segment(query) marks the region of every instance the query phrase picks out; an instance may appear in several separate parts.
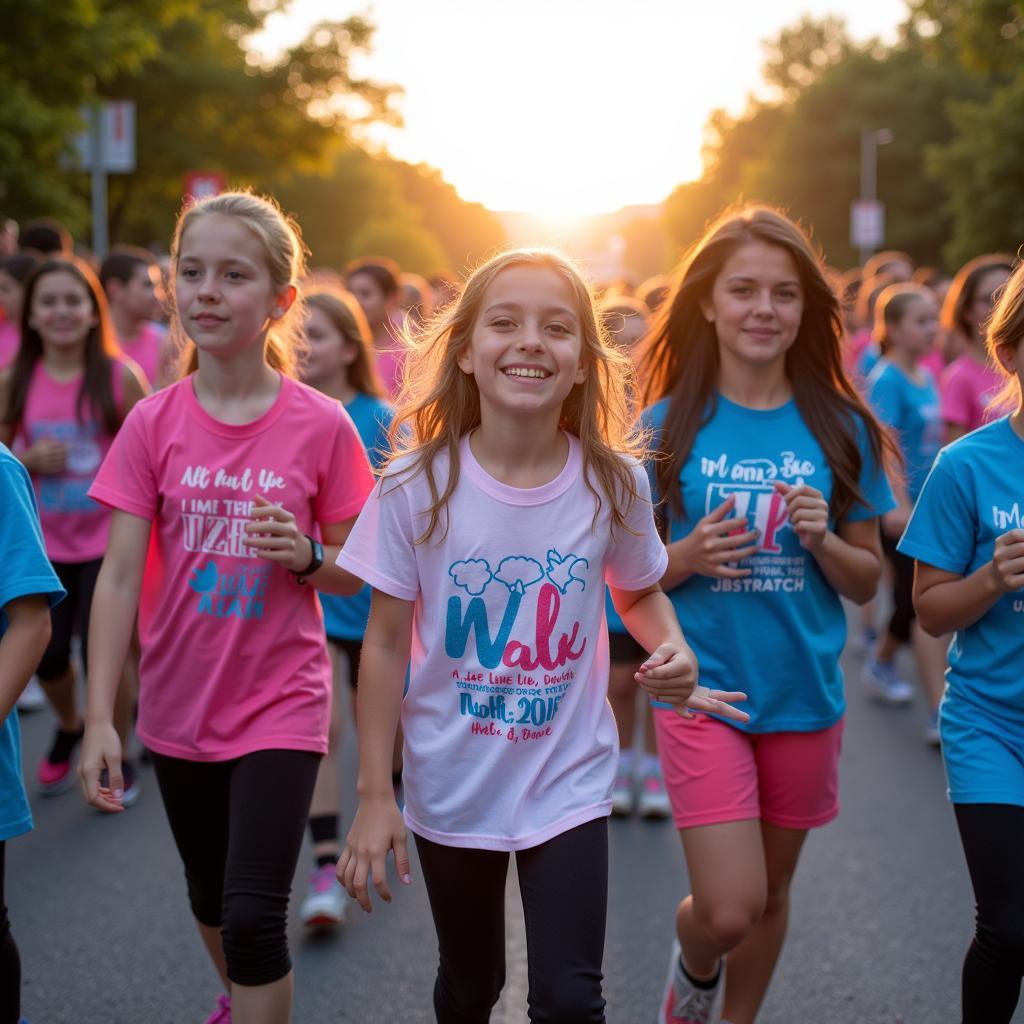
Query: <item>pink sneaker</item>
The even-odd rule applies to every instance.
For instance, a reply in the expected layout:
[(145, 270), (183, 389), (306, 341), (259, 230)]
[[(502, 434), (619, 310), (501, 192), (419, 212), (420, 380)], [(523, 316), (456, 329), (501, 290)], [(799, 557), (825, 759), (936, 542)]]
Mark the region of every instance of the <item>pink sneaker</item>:
[(203, 1024), (231, 1024), (231, 1001), (229, 996), (225, 995), (219, 995), (217, 1002), (217, 1008), (206, 1020)]
[(74, 732), (57, 730), (49, 753), (40, 761), (37, 771), (40, 792), (45, 795), (54, 795), (64, 792), (74, 784), (75, 778), (72, 768), (73, 755), (84, 734), (84, 725)]

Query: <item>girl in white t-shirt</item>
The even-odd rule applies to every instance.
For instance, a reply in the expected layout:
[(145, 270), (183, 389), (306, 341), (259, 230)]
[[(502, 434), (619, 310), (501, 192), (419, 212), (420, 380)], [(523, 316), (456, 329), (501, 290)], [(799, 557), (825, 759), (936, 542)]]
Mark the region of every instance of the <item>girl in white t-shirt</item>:
[[(647, 691), (687, 713), (683, 705), (743, 718), (725, 702), (743, 698), (696, 687), (697, 663), (659, 586), (667, 556), (656, 532), (638, 437), (629, 429), (629, 361), (610, 344), (596, 317), (590, 290), (563, 256), (551, 251), (521, 250), (497, 256), (472, 274), (463, 293), (411, 347), (391, 438), (404, 450), (389, 465), (339, 557), (339, 564), (374, 586), (359, 680), (360, 805), (338, 867), (339, 879), (368, 912), (370, 879), (385, 902), (391, 898), (384, 865), (390, 848), (403, 883), (411, 882), (405, 825), (414, 832), (441, 950), (433, 1003), (439, 1021), (487, 1021), (504, 983), (503, 907), (508, 854), (515, 851), (527, 925), (531, 1020), (603, 1021), (601, 974), (607, 891), (607, 819), (617, 756), (616, 728), (606, 699), (609, 661), (603, 601), (606, 580), (625, 626), (649, 654), (636, 676)], [(405, 736), (405, 823), (390, 785), (392, 745), (400, 716)]]

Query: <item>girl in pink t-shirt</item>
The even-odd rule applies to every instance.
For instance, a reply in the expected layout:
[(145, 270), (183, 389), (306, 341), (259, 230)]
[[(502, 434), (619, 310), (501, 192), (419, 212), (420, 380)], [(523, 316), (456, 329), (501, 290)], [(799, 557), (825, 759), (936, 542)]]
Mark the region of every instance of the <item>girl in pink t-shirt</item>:
[(296, 338), (304, 315), (295, 283), (302, 277), (302, 246), (297, 229), (271, 201), (237, 191), (200, 201), (180, 216), (172, 248), (173, 332), (183, 343), (185, 377), (142, 402), (127, 420), (90, 493), (113, 509), (108, 550), (97, 584), (91, 641), (95, 654), (80, 775), (88, 801), (103, 811), (122, 809), (121, 745), (111, 723), (113, 696), (137, 611), (141, 649), (138, 735), (153, 753), (159, 788), (185, 869), (192, 912), (226, 989), (209, 1021), (288, 1021), (293, 982), (286, 935), (288, 899), (320, 758), (327, 748), (331, 677), (316, 589), (353, 594), (362, 583), (333, 563), (373, 481), (356, 429), (340, 404), (293, 380)]
[(0, 371), (13, 362), (18, 350), (20, 341), (20, 321), (23, 302), (24, 284), (29, 274), (39, 261), (36, 257), (28, 254), (16, 254), (0, 262)]
[[(644, 688), (683, 711), (685, 705), (743, 718), (725, 702), (742, 697), (696, 687), (697, 665), (659, 583), (667, 558), (655, 524), (637, 436), (629, 429), (629, 361), (609, 341), (586, 285), (564, 257), (551, 251), (521, 250), (495, 257), (472, 275), (463, 293), (424, 336), (408, 339), (410, 365), (391, 435), (404, 451), (388, 465), (338, 560), (374, 587), (359, 677), (360, 804), (338, 867), (338, 876), (364, 909), (370, 911), (369, 882), (390, 901), (384, 861), (392, 849), (400, 879), (411, 882), (405, 826), (414, 833), (441, 950), (433, 1003), (439, 1020), (486, 1021), (504, 983), (504, 879), (514, 850), (527, 923), (531, 1018), (604, 1020), (601, 974), (607, 888), (607, 827), (617, 756), (616, 728), (607, 699), (609, 654), (604, 612), (605, 581), (626, 627), (648, 654), (635, 676)], [(400, 716), (405, 738), (405, 822), (391, 784), (392, 744)]]
[[(92, 596), (107, 540), (110, 513), (87, 495), (88, 489), (128, 410), (143, 396), (143, 386), (131, 367), (118, 359), (102, 289), (88, 266), (74, 259), (57, 259), (39, 264), (26, 280), (20, 322), (21, 344), (16, 359), (0, 380), (0, 441), (13, 446), (32, 478), (48, 555), (69, 597), (52, 611), (52, 638), (36, 672), (59, 720), (53, 742), (37, 768), (38, 785), (43, 793), (54, 795), (74, 785), (70, 759), (83, 734), (83, 722), (76, 699), (76, 678), (70, 657), (72, 633), (80, 634), (83, 669), (89, 674), (88, 628)], [(123, 735), (127, 735), (129, 694), (126, 687), (118, 720)], [(129, 802), (137, 794), (133, 770), (128, 766)]]
[(942, 325), (962, 346), (962, 353), (948, 365), (940, 380), (941, 414), (946, 426), (946, 441), (950, 442), (1003, 414), (1006, 410), (988, 409), (989, 402), (1002, 387), (1003, 378), (991, 363), (985, 344), (986, 326), (999, 295), (1013, 268), (1012, 259), (997, 254), (977, 257), (963, 266), (957, 274), (945, 297), (942, 310)]

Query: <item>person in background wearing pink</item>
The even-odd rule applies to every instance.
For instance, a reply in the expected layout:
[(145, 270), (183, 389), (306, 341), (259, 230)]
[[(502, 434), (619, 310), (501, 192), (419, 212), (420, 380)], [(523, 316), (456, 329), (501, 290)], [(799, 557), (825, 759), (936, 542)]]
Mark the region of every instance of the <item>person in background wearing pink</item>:
[(354, 594), (361, 584), (333, 562), (373, 482), (357, 429), (339, 403), (294, 380), (295, 346), (304, 316), (296, 285), (302, 276), (302, 245), (297, 228), (269, 199), (232, 191), (189, 206), (179, 218), (172, 249), (173, 337), (182, 343), (185, 376), (133, 409), (97, 476), (90, 495), (113, 508), (109, 546), (97, 583), (90, 642), (94, 656), (80, 774), (87, 801), (109, 813), (123, 808), (122, 744), (111, 722), (114, 696), (138, 612), (141, 653), (138, 735), (150, 750), (172, 833), (185, 866), (190, 903), (206, 948), (226, 990), (207, 1024), (285, 1024), (290, 1018), (292, 975), (286, 933), (288, 901), (321, 755), (327, 750), (331, 673), (316, 590)]
[(156, 258), (144, 249), (133, 247), (118, 247), (103, 261), (99, 276), (107, 296), (121, 351), (140, 367), (153, 388), (158, 389), (168, 383), (173, 372), (171, 349), (165, 328), (157, 322), (162, 310), (164, 299), (163, 281)]
[(940, 380), (941, 414), (946, 427), (947, 443), (1000, 416), (1000, 409), (987, 410), (988, 401), (1003, 387), (1003, 378), (991, 362), (985, 343), (985, 329), (1001, 290), (1012, 272), (1013, 262), (1010, 257), (996, 254), (980, 256), (964, 265), (956, 275), (943, 303), (941, 324), (962, 348), (962, 353), (949, 364)]
[(25, 280), (38, 261), (37, 257), (29, 254), (19, 254), (0, 261), (0, 371), (14, 362), (20, 343), (20, 320)]
[[(21, 345), (16, 359), (0, 379), (0, 441), (12, 447), (32, 478), (48, 555), (69, 597), (53, 610), (52, 638), (36, 672), (59, 722), (50, 748), (38, 766), (39, 790), (48, 796), (62, 792), (74, 784), (70, 761), (84, 731), (76, 697), (76, 679), (71, 660), (72, 634), (81, 636), (83, 669), (89, 677), (88, 625), (93, 592), (107, 540), (109, 512), (88, 497), (87, 490), (127, 413), (145, 392), (133, 366), (119, 359), (102, 289), (89, 267), (73, 257), (41, 262), (27, 278), (21, 318)], [(117, 721), (123, 736), (128, 734), (128, 706), (122, 697)], [(133, 768), (128, 765), (129, 802), (138, 795)]]
[(389, 396), (393, 396), (400, 386), (403, 370), (405, 351), (401, 336), (401, 324), (398, 306), (399, 266), (393, 261), (383, 256), (352, 261), (345, 269), (345, 279), (347, 288), (360, 304), (372, 334), (378, 374)]

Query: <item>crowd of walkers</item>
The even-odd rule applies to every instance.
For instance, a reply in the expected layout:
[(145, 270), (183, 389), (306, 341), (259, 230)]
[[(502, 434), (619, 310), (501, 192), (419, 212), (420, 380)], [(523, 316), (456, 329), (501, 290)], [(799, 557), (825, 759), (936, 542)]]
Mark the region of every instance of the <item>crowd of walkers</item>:
[[(839, 664), (853, 603), (866, 692), (888, 705), (913, 701), (899, 649), (911, 645), (928, 713), (923, 736), (940, 748), (977, 905), (976, 932), (963, 966), (963, 1024), (1009, 1024), (1024, 972), (1024, 411), (1024, 270), (1010, 256), (983, 255), (949, 276), (890, 251), (843, 275), (826, 266), (800, 227), (780, 211), (753, 205), (723, 212), (666, 277), (593, 289), (572, 261), (552, 249), (512, 249), (483, 262), (462, 281), (405, 274), (384, 256), (310, 270), (298, 227), (268, 198), (231, 191), (184, 208), (165, 259), (122, 246), (97, 265), (55, 221), (25, 223), (0, 263), (0, 1024), (21, 1021), (19, 955), (3, 901), (5, 843), (31, 829), (16, 713), (50, 707), (54, 738), (26, 784), (54, 796), (79, 782), (90, 805), (116, 815), (140, 799), (139, 756), (150, 760), (185, 874), (190, 911), (223, 989), (206, 1024), (289, 1021), (293, 980), (286, 934), (291, 885), (307, 828), (314, 858), (299, 915), (311, 929), (340, 927), (350, 898), (370, 912), (372, 892), (389, 903), (388, 857), (401, 884), (413, 881), (407, 835), (412, 832), (439, 942), (433, 1005), (438, 1022), (487, 1022), (505, 981), (505, 878), (514, 852), (527, 926), (531, 1021), (602, 1022), (609, 814), (671, 819), (679, 831), (691, 891), (665, 920), (673, 939), (663, 1000), (646, 1014), (666, 1024), (753, 1024), (766, 993), (789, 925), (789, 891), (808, 832), (835, 819), (846, 694)], [(341, 826), (339, 741), (346, 707), (358, 726), (358, 808), (346, 833)]]

